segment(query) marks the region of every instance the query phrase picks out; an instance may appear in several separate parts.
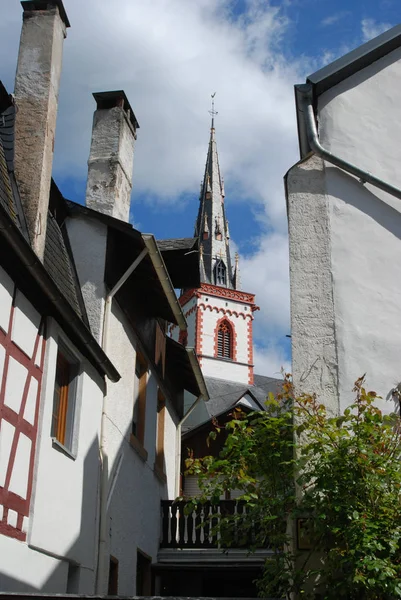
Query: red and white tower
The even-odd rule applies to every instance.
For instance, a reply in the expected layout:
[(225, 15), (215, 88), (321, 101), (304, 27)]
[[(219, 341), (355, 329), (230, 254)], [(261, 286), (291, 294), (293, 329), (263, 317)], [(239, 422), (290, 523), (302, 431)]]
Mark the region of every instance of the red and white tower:
[(188, 322), (188, 332), (186, 340), (180, 338), (176, 327), (172, 333), (173, 337), (186, 344), (195, 347), (204, 375), (247, 384), (253, 384), (253, 312), (258, 309), (254, 301), (254, 295), (240, 290), (238, 255), (236, 255), (234, 269), (231, 261), (229, 241), (229, 231), (224, 202), (225, 196), (223, 180), (220, 173), (213, 117), (204, 178), (201, 188), (199, 210), (194, 233), (200, 240), (200, 248), (201, 288), (195, 289), (183, 290), (179, 300)]

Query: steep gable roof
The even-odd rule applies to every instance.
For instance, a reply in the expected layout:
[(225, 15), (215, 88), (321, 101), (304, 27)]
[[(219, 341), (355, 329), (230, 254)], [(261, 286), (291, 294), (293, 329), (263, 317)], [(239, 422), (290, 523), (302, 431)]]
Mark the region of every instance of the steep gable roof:
[(238, 403), (247, 395), (250, 395), (259, 407), (260, 410), (264, 410), (264, 403), (269, 392), (276, 394), (280, 391), (283, 381), (280, 379), (256, 375), (254, 385), (247, 385), (240, 383), (227, 380), (209, 377), (205, 377), (205, 381), (209, 394), (209, 400), (205, 405), (208, 414), (210, 418), (216, 417), (223, 414), (232, 408)]

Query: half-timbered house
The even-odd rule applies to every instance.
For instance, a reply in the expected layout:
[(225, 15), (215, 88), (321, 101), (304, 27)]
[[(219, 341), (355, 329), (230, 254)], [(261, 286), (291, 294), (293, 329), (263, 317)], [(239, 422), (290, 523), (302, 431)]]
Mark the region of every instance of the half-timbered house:
[(0, 88), (0, 591), (15, 591), (140, 594), (150, 593), (151, 569), (157, 558), (160, 534), (160, 501), (175, 497), (180, 439), (177, 432), (184, 415), (184, 391), (207, 398), (207, 392), (195, 353), (165, 335), (169, 324), (174, 324), (185, 333), (187, 325), (173, 288), (199, 285), (197, 239), (157, 242), (152, 235), (141, 234), (128, 223), (134, 146), (138, 123), (123, 91), (97, 93), (85, 207), (66, 200), (51, 177), (63, 43), (69, 23), (62, 0), (23, 1), (23, 21), (14, 97)]

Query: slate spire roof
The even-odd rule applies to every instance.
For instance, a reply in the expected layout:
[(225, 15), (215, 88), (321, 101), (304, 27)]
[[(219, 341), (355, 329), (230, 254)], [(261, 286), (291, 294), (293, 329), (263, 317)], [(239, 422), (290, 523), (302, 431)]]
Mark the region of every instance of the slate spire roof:
[(202, 250), (201, 281), (226, 288), (235, 289), (237, 280), (233, 275), (230, 253), (228, 222), (226, 218), (224, 200), (225, 196), (224, 183), (220, 170), (215, 134), (214, 119), (212, 119), (209, 144), (203, 181), (201, 185), (199, 210), (195, 228), (195, 236), (199, 237)]

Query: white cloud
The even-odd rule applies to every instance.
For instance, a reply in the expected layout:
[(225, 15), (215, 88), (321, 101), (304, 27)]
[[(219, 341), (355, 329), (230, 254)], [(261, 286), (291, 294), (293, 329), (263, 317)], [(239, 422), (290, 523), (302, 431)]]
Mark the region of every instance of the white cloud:
[(256, 346), (254, 348), (254, 364), (255, 373), (258, 374), (268, 375), (272, 377), (281, 378), (283, 368), (286, 373), (291, 372), (290, 364), (288, 359), (280, 346), (272, 344), (266, 347)]
[(341, 11), (339, 12), (331, 15), (325, 18), (321, 21), (321, 25), (325, 27), (328, 26), (335, 24), (350, 14), (350, 11)]
[(376, 37), (385, 31), (386, 31), (392, 27), (391, 23), (379, 22), (371, 18), (366, 18), (361, 21), (361, 25), (363, 41), (366, 42)]
[[(289, 331), (288, 265), (283, 174), (298, 159), (293, 84), (300, 80), (300, 64), (288, 64), (280, 50), (288, 24), (278, 9), (261, 0), (248, 0), (246, 13), (238, 17), (231, 12), (232, 3), (227, 0), (154, 0), (148, 3), (137, 0), (66, 0), (65, 5), (71, 24), (64, 48), (64, 59), (55, 155), (55, 177), (85, 178), (94, 103), (90, 92), (118, 89), (125, 90), (140, 124), (134, 164), (134, 193), (148, 196), (152, 202), (175, 204), (185, 192), (196, 193), (203, 174), (208, 139), (210, 94), (217, 91), (216, 107), (219, 112), (216, 124), (220, 160), (226, 183), (228, 217), (231, 202), (254, 202), (262, 211), (262, 235), (258, 232), (251, 240), (241, 264), (243, 288), (256, 293), (256, 299), (262, 310), (256, 314), (255, 327), (257, 338), (279, 339)], [(20, 6), (16, 3), (10, 6), (6, 23), (0, 22), (0, 46), (3, 74), (9, 86), (15, 66), (21, 16)], [(15, 55), (10, 54), (11, 39)]]

